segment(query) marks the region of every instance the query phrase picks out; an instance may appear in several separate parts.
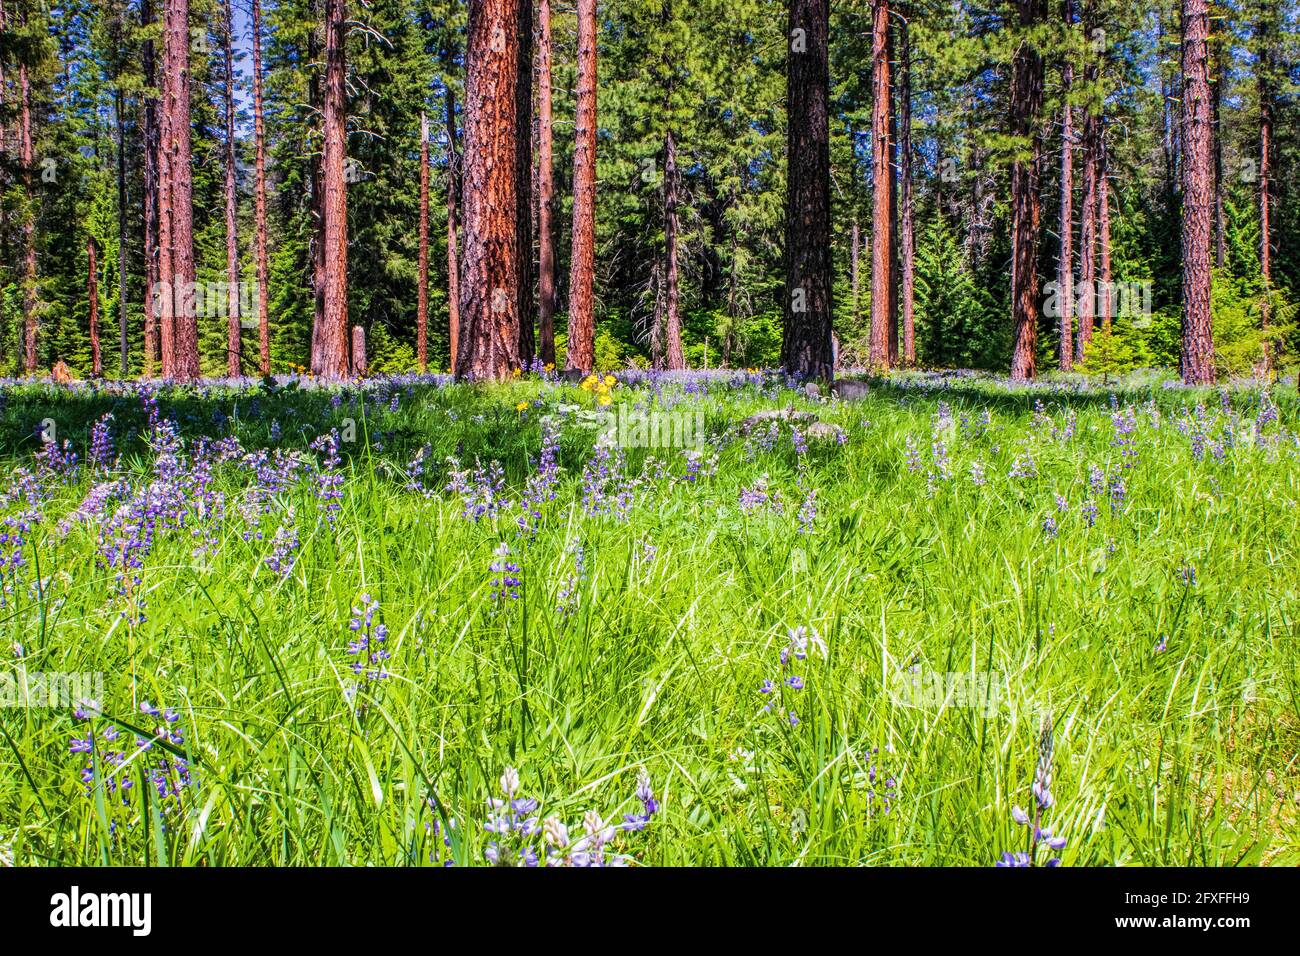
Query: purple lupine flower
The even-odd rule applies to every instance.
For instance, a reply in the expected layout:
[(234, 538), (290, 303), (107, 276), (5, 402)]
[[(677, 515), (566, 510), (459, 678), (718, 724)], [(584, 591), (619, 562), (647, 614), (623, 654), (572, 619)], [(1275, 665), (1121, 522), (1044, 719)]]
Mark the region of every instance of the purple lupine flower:
[(385, 663), (391, 656), (385, 645), (388, 632), (386, 625), (375, 622), (375, 616), (380, 606), (378, 600), (373, 600), (369, 594), (362, 594), (360, 600), (360, 606), (351, 608), (352, 614), (347, 627), (355, 636), (347, 645), (347, 653), (356, 658), (350, 665), (352, 672), (358, 676), (364, 675), (367, 681), (386, 680), (389, 676)]
[(517, 600), (521, 597), (522, 581), (520, 577), (520, 567), (510, 559), (510, 547), (503, 540), (495, 550), (495, 559), (490, 566), (490, 570), (494, 575), (490, 582), (492, 589), (491, 596), (493, 601), (500, 602), (506, 599)]
[(329, 433), (319, 436), (311, 442), (309, 447), (323, 456), (317, 471), (317, 483), (316, 494), (318, 501), (318, 508), (325, 516), (331, 527), (335, 525), (342, 504), (344, 475), (337, 469), (341, 462), (339, 451), (340, 436), (337, 429), (332, 429)]
[(95, 422), (91, 430), (91, 441), (88, 457), (89, 465), (98, 470), (108, 470), (115, 465), (114, 446), (110, 424), (114, 417), (112, 413), (106, 413)]

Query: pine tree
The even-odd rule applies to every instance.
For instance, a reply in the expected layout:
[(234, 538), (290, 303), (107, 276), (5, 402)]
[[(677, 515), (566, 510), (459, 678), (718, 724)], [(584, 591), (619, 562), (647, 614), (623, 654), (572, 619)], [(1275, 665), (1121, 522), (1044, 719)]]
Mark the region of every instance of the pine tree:
[(786, 295), (781, 363), (790, 374), (830, 381), (833, 377), (830, 238), (828, 0), (789, 0), (787, 70), (787, 98)]

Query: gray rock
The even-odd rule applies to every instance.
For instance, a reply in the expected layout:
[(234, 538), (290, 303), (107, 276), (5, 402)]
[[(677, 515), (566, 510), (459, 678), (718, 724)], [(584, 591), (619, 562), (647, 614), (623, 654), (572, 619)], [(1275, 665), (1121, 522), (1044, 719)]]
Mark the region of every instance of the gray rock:
[(858, 400), (864, 398), (869, 394), (870, 388), (868, 382), (851, 379), (841, 379), (834, 382), (831, 387), (831, 393), (837, 398), (844, 400)]

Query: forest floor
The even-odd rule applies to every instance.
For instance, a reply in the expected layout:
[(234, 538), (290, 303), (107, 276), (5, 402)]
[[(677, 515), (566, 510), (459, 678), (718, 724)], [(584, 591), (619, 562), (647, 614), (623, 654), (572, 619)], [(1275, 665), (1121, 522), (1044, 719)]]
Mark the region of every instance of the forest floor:
[(1181, 390), (1149, 377), (1101, 387), (1068, 381), (1018, 389), (979, 375), (916, 375), (876, 384), (858, 401), (823, 398), (763, 372), (627, 373), (573, 385), (527, 378), (494, 387), (395, 377), (344, 388), (218, 383), (197, 387), (9, 385), (0, 391), (0, 649), (0, 863), (265, 865), (507, 863), (994, 865), (1007, 851), (1067, 865), (1300, 864), (1300, 445), (1294, 389)]

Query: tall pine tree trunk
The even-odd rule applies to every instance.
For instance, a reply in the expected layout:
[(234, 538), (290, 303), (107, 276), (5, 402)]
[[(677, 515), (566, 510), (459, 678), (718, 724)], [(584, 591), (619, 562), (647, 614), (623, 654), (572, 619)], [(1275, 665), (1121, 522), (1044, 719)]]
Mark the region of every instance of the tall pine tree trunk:
[(19, 61), (19, 79), (20, 117), (19, 132), (22, 178), (25, 201), (22, 214), (22, 235), (24, 254), (22, 286), (22, 302), (24, 337), (24, 369), (29, 375), (36, 371), (38, 363), (38, 343), (39, 321), (37, 291), (37, 263), (35, 233), (35, 214), (36, 202), (33, 183), (34, 152), (31, 99), (31, 84), (26, 61)]
[(1097, 192), (1098, 211), (1097, 216), (1099, 261), (1099, 283), (1097, 301), (1097, 316), (1104, 329), (1110, 331), (1114, 315), (1113, 279), (1112, 272), (1109, 169), (1108, 150), (1106, 136), (1106, 125), (1104, 119), (1099, 124), (1099, 140), (1097, 170), (1098, 179)]
[[(1096, 51), (1090, 51), (1084, 71), (1084, 90), (1086, 98), (1081, 143), (1083, 159), (1080, 220), (1080, 296), (1075, 304), (1078, 324), (1075, 340), (1075, 361), (1082, 361), (1093, 333), (1098, 298), (1096, 285), (1097, 241), (1099, 119), (1097, 114), (1099, 73)], [(1091, 39), (1096, 28), (1095, 0), (1086, 0), (1083, 13), (1084, 35)]]
[(450, 368), (454, 373), (457, 367), (461, 326), (458, 231), (460, 225), (461, 165), (457, 144), (457, 130), (455, 116), (455, 97), (449, 85), (445, 90), (445, 118), (448, 141), (447, 152), (447, 218), (446, 261), (448, 280), (448, 297)]
[(569, 314), (566, 368), (587, 371), (594, 369), (594, 278), (596, 129), (597, 101), (596, 0), (577, 0), (577, 65), (578, 73), (575, 145), (573, 161), (573, 216), (569, 297)]
[[(1057, 275), (1059, 319), (1059, 345), (1058, 358), (1061, 371), (1070, 371), (1073, 367), (1074, 272), (1073, 253), (1073, 155), (1074, 143), (1073, 111), (1069, 99), (1073, 85), (1073, 64), (1070, 58), (1072, 53), (1068, 50), (1062, 64), (1062, 94), (1063, 98), (1060, 179), (1060, 211), (1058, 227), (1060, 246)], [(1073, 0), (1064, 0), (1063, 17), (1067, 30), (1073, 33)]]
[(834, 372), (832, 341), (832, 268), (830, 256), (829, 71), (828, 56), (829, 0), (789, 0), (786, 107), (787, 111), (787, 198), (785, 238), (786, 278), (782, 363), (789, 375), (832, 381)]
[(664, 259), (662, 328), (656, 330), (655, 336), (657, 345), (655, 368), (683, 369), (685, 365), (682, 343), (679, 298), (678, 238), (679, 228), (678, 198), (679, 184), (676, 141), (670, 128), (665, 135), (664, 198), (664, 228), (665, 238)]
[(127, 252), (128, 242), (126, 199), (125, 138), (124, 99), (119, 76), (115, 96), (115, 116), (117, 129), (118, 245), (119, 365), (120, 376), (126, 379), (128, 372)]
[(1208, 62), (1209, 0), (1182, 0), (1182, 72), (1183, 86), (1182, 124), (1182, 216), (1183, 312), (1180, 368), (1184, 382), (1190, 385), (1214, 384), (1215, 373), (1210, 306), (1211, 298), (1211, 259), (1213, 196), (1213, 134)]
[(900, 199), (900, 250), (901, 318), (903, 337), (903, 363), (906, 368), (916, 365), (915, 320), (914, 312), (915, 288), (915, 249), (911, 128), (911, 66), (909, 26), (906, 18), (899, 23), (899, 79), (898, 100)]
[(1261, 301), (1261, 329), (1265, 334), (1263, 354), (1263, 370), (1267, 376), (1273, 365), (1273, 351), (1268, 336), (1272, 318), (1272, 208), (1270, 192), (1273, 172), (1275, 93), (1273, 72), (1274, 68), (1274, 54), (1271, 35), (1261, 19), (1268, 14), (1260, 13), (1261, 20), (1255, 27), (1258, 48), (1256, 64), (1256, 85), (1259, 104), (1259, 151), (1258, 194), (1260, 231), (1259, 262), (1262, 292)]
[(223, 30), (225, 134), (225, 176), (224, 185), (227, 280), (227, 322), (228, 326), (227, 357), (227, 372), (232, 377), (239, 377), (242, 373), (241, 323), (239, 285), (240, 277), (237, 223), (236, 184), (236, 151), (234, 105), (233, 38), (232, 0), (225, 0)]
[(416, 323), (417, 357), (418, 368), (421, 373), (427, 372), (428, 358), (427, 342), (429, 203), (429, 134), (427, 117), (422, 112), (420, 120), (420, 158), (418, 224), (417, 305)]
[[(1018, 381), (1032, 380), (1036, 373), (1036, 359), (1039, 287), (1037, 268), (1040, 211), (1039, 182), (1041, 151), (1038, 123), (1043, 97), (1043, 60), (1029, 37), (1022, 37), (1012, 59), (1010, 134), (1028, 143), (1029, 158), (1018, 155), (1011, 168), (1011, 289), (1013, 328), (1012, 379)], [(1016, 0), (1019, 25), (1026, 30), (1035, 27), (1043, 20), (1044, 0)]]
[(87, 240), (87, 281), (88, 327), (91, 350), (92, 376), (97, 379), (102, 377), (103, 372), (101, 346), (99, 333), (97, 264), (96, 247), (93, 238)]
[(252, 0), (252, 30), (254, 127), (255, 149), (255, 231), (259, 352), (259, 368), (262, 376), (270, 375), (269, 318), (268, 314), (269, 270), (267, 243), (267, 203), (264, 123), (262, 95), (261, 34), (261, 0)]
[(166, 0), (167, 37), (166, 73), (170, 81), (164, 109), (169, 113), (168, 139), (164, 144), (168, 157), (170, 224), (171, 278), (174, 302), (173, 352), (171, 377), (187, 381), (197, 379), (200, 375), (195, 290), (195, 263), (193, 247), (193, 218), (190, 115), (189, 26), (189, 0)]
[[(159, 355), (158, 328), (162, 304), (159, 297), (160, 244), (159, 235), (159, 155), (160, 149), (158, 97), (154, 94), (156, 75), (154, 41), (148, 38), (142, 45), (142, 71), (146, 92), (143, 105), (142, 132), (144, 155), (143, 186), (143, 220), (145, 267), (145, 299), (143, 340), (143, 374), (147, 379), (155, 374), (155, 364)], [(151, 0), (142, 0), (140, 16), (142, 25), (147, 26), (154, 23)]]
[(348, 377), (350, 366), (350, 336), (348, 326), (347, 275), (346, 129), (346, 0), (325, 0), (326, 65), (323, 99), (322, 203), (323, 309), (315, 339), (316, 350), (312, 357), (312, 368), (315, 375), (324, 380), (337, 381)]
[(532, 234), (532, 124), (533, 23), (532, 0), (516, 0), (519, 32), (516, 97), (516, 218), (517, 241), (516, 245), (518, 302), (516, 312), (519, 334), (518, 357), (520, 365), (526, 369), (532, 365), (535, 353), (533, 269), (532, 262), (533, 241)]
[(554, 334), (554, 316), (556, 309), (556, 271), (555, 248), (552, 89), (552, 54), (550, 12), (550, 0), (538, 0), (537, 102), (537, 182), (538, 264), (538, 328), (540, 356), (544, 365), (554, 366), (556, 360)]
[(467, 32), (463, 178), (464, 240), (460, 282), (461, 331), (455, 372), (459, 379), (503, 379), (519, 368), (519, 242), (517, 190), (519, 179), (516, 168), (520, 155), (516, 139), (525, 132), (518, 127), (518, 103), (520, 26), (517, 0), (471, 0)]
[[(5, 78), (3, 58), (0, 58), (0, 154), (7, 155), (9, 151), (9, 129), (7, 117), (8, 86)], [(8, 204), (0, 200), (0, 269), (9, 272), (10, 257)], [(4, 310), (0, 309), (0, 371), (7, 372), (8, 356), (4, 350), (8, 341), (8, 329), (4, 314)], [(7, 17), (4, 2), (0, 0), (0, 34), (8, 29)], [(6, 177), (0, 172), (0, 197), (7, 186)], [(9, 282), (9, 276), (3, 276), (0, 281)], [(15, 351), (21, 354), (21, 346)]]
[(889, 0), (874, 0), (872, 31), (872, 181), (873, 193), (872, 216), (872, 264), (870, 362), (874, 369), (888, 369), (891, 363), (890, 335), (895, 319), (892, 311), (895, 255), (893, 226), (894, 168), (892, 158), (891, 65), (889, 51)]
[(158, 173), (157, 198), (158, 232), (158, 271), (155, 298), (151, 305), (157, 314), (160, 367), (162, 378), (169, 379), (173, 376), (175, 355), (174, 340), (177, 297), (175, 286), (172, 231), (173, 214), (172, 161), (173, 87), (178, 80), (171, 70), (170, 0), (163, 0), (163, 22), (157, 155)]

